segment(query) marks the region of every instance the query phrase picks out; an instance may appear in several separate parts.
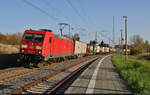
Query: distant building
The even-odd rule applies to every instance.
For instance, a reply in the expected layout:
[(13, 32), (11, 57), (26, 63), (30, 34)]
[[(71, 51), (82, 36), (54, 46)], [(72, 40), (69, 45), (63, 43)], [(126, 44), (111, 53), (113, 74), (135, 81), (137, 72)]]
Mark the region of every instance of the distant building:
[[(129, 45), (127, 45), (127, 52), (130, 52), (131, 46)], [(125, 44), (124, 43), (123, 48), (124, 53), (126, 48)]]
[[(122, 48), (124, 53), (126, 48), (125, 43), (121, 49), (121, 45), (116, 45), (115, 47), (117, 52), (119, 53), (120, 52), (121, 54), (122, 50)], [(130, 45), (127, 45), (127, 51), (129, 54), (131, 47)]]

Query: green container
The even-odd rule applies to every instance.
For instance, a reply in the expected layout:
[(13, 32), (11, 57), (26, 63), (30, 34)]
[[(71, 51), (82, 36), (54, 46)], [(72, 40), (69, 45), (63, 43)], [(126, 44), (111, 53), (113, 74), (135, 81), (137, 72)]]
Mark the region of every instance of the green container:
[(96, 53), (97, 53), (97, 51), (98, 45), (94, 45), (93, 48), (93, 52)]

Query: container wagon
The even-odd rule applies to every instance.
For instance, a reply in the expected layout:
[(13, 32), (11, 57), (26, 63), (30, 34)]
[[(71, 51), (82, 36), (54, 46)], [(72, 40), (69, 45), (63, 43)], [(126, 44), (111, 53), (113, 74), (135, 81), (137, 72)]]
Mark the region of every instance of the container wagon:
[(87, 44), (87, 50), (86, 48), (87, 52), (86, 50), (86, 55), (92, 55), (93, 53), (93, 46), (89, 44)]
[(104, 53), (104, 47), (100, 47), (99, 50), (100, 48), (100, 53)]
[(109, 48), (108, 47), (104, 47), (104, 53), (109, 53)]
[(77, 57), (81, 57), (86, 55), (87, 49), (87, 44), (79, 41), (74, 41), (74, 55)]
[(93, 44), (93, 53), (95, 54), (99, 53), (99, 47), (96, 43), (94, 46)]
[(100, 47), (101, 46), (97, 45), (97, 52), (95, 53), (99, 54), (100, 52)]

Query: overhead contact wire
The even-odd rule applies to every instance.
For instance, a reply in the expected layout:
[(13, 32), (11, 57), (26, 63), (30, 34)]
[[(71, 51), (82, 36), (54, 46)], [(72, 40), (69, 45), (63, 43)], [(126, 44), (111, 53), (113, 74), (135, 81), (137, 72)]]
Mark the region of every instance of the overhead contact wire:
[(50, 14), (39, 7), (35, 5), (27, 0), (23, 0), (24, 2), (37, 10), (46, 15), (53, 20), (58, 22), (61, 21), (57, 18), (51, 15)]

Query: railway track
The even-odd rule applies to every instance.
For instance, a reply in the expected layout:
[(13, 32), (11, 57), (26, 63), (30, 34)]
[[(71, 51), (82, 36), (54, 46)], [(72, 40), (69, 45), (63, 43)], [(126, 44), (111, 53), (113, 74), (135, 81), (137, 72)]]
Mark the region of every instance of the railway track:
[[(22, 75), (21, 76), (8, 79), (10, 81), (6, 81), (5, 79), (5, 81), (0, 83), (0, 94), (10, 94), (20, 88), (25, 86), (26, 85), (27, 85), (46, 76), (54, 73), (61, 69), (77, 63), (82, 63), (88, 60), (98, 56), (102, 56), (100, 55), (94, 55), (96, 56), (92, 56), (82, 57), (77, 59), (69, 60), (63, 62), (50, 64), (51, 65), (47, 66), (47, 68), (40, 69), (32, 72)], [(69, 73), (70, 72), (72, 71), (68, 71), (64, 70)], [(64, 76), (63, 74), (62, 76)], [(60, 77), (59, 79), (61, 79)]]
[(2, 83), (6, 81), (8, 81), (15, 78), (20, 77), (22, 76), (30, 73), (41, 69), (45, 69), (51, 66), (53, 66), (57, 65), (62, 64), (68, 61), (69, 60), (57, 63), (49, 64), (46, 66), (41, 66), (38, 68), (30, 68), (32, 69), (22, 67), (18, 68), (14, 68), (6, 70), (0, 72), (0, 83)]
[(4, 72), (1, 74), (0, 75), (1, 79), (0, 77), (0, 83), (10, 80), (14, 78), (16, 78), (22, 76), (26, 74), (28, 74), (37, 70), (42, 69), (42, 67), (38, 68), (34, 68), (32, 69), (20, 68), (18, 69), (5, 72)]
[(88, 59), (83, 62), (78, 63), (70, 65), (51, 74), (41, 78), (24, 86), (24, 87), (18, 89), (11, 94), (34, 94), (32, 93), (41, 94), (56, 94), (56, 92), (64, 93), (63, 90), (59, 90), (61, 89), (65, 89), (67, 88), (62, 88), (64, 84), (65, 85), (68, 82), (74, 77), (78, 74), (83, 72), (88, 66), (98, 59), (97, 56), (95, 57), (90, 59), (90, 60)]

